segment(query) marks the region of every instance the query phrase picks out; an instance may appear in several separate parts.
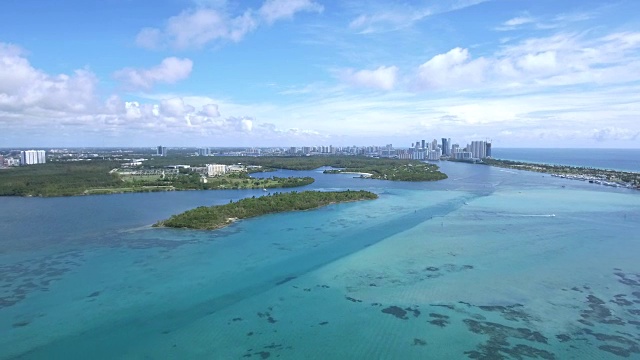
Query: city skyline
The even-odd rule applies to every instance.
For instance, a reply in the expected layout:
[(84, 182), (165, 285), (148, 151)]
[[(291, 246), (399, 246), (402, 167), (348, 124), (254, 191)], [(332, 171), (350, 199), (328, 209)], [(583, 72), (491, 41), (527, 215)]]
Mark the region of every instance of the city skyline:
[(628, 0), (605, 4), (595, 1), (543, 1), (469, 0), (450, 2), (427, 1), (406, 3), (378, 1), (268, 0), (243, 2), (219, 0), (165, 0), (147, 4), (121, 0), (98, 2), (71, 0), (54, 3), (28, 0), (3, 4), (0, 25), (0, 147), (120, 147), (127, 146), (262, 147), (331, 144), (335, 146), (394, 143), (407, 147), (419, 137), (446, 134), (462, 146), (479, 139), (491, 138), (494, 148), (638, 148), (640, 139), (640, 23), (636, 18), (640, 3)]

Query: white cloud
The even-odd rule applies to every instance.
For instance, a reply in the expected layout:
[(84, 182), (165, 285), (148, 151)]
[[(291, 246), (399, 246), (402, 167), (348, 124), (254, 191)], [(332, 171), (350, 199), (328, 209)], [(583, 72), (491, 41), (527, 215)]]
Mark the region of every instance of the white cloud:
[(296, 13), (304, 11), (307, 12), (323, 12), (323, 6), (315, 2), (308, 0), (266, 0), (260, 9), (259, 12), (261, 16), (266, 22), (270, 24), (278, 20), (290, 18)]
[(535, 21), (535, 19), (527, 16), (519, 16), (521, 17), (516, 17), (506, 21), (503, 25), (512, 27), (521, 25), (531, 23)]
[(550, 18), (540, 18), (527, 15), (519, 16), (509, 19), (494, 29), (498, 31), (508, 31), (517, 30), (525, 28), (530, 28), (544, 30), (553, 29), (563, 27), (576, 22), (589, 20), (593, 18), (593, 15), (588, 13), (571, 13), (567, 14), (559, 14)]
[(349, 28), (363, 34), (393, 31), (409, 27), (418, 22), (430, 16), (458, 10), (479, 4), (488, 0), (470, 0), (466, 1), (442, 2), (429, 5), (416, 5), (410, 2), (400, 3), (391, 3), (386, 1), (379, 3), (366, 2), (361, 4), (361, 13), (349, 23)]
[(179, 49), (200, 48), (210, 43), (218, 41), (227, 41), (238, 42), (242, 40), (245, 35), (253, 31), (263, 22), (270, 24), (276, 21), (293, 17), (297, 12), (323, 12), (323, 7), (319, 4), (310, 0), (266, 0), (257, 12), (249, 7), (239, 15), (230, 16), (225, 2), (206, 3), (201, 7), (184, 10), (179, 14), (168, 19), (163, 29), (153, 28), (144, 28), (137, 34), (135, 42), (138, 46), (149, 49), (156, 49), (168, 46)]
[(207, 104), (203, 106), (202, 110), (199, 114), (204, 116), (211, 117), (219, 117), (220, 115), (219, 109), (217, 104)]
[(341, 77), (343, 81), (353, 86), (386, 90), (392, 90), (396, 84), (398, 69), (396, 66), (381, 66), (374, 70), (362, 70), (356, 71), (349, 69), (341, 72)]
[(160, 64), (149, 69), (140, 69), (126, 68), (115, 72), (114, 77), (132, 87), (148, 89), (157, 83), (165, 83), (172, 84), (185, 79), (189, 76), (192, 70), (193, 63), (190, 59), (184, 58), (169, 57), (164, 59)]
[(488, 65), (486, 60), (482, 57), (471, 61), (468, 49), (455, 48), (444, 54), (438, 54), (420, 66), (418, 70), (418, 87), (423, 89), (427, 88), (457, 88), (469, 85), (480, 84), (484, 79), (485, 70)]
[(498, 88), (536, 88), (583, 84), (606, 84), (630, 82), (640, 80), (640, 53), (640, 33), (624, 32), (611, 34), (598, 38), (590, 39), (574, 34), (559, 34), (548, 37), (527, 39), (516, 44), (504, 45), (501, 49), (490, 56), (473, 59), (468, 49), (455, 48), (445, 53), (436, 55), (419, 67), (416, 72), (416, 89), (455, 89), (474, 90)]
[(62, 112), (82, 112), (92, 107), (95, 101), (95, 90), (98, 80), (92, 72), (82, 69), (76, 70), (70, 75), (64, 74), (50, 75), (33, 67), (28, 60), (24, 57), (23, 52), (19, 47), (8, 44), (0, 43), (0, 111), (27, 113), (52, 114)]
[(143, 28), (137, 35), (135, 41), (136, 45), (143, 48), (152, 49), (156, 49), (160, 47), (162, 33), (159, 29), (151, 28)]
[(625, 140), (623, 141), (636, 140), (640, 135), (640, 131), (636, 130), (632, 130), (625, 128), (609, 127), (605, 127), (607, 128), (595, 129), (592, 131), (594, 140), (601, 142), (612, 140)]
[(160, 113), (165, 116), (170, 117), (178, 118), (194, 112), (194, 107), (185, 104), (182, 98), (169, 98), (161, 101), (160, 106)]
[(142, 48), (155, 49), (168, 45), (177, 49), (198, 48), (217, 40), (239, 41), (249, 32), (255, 29), (257, 24), (249, 10), (243, 14), (235, 17), (230, 17), (222, 10), (211, 8), (186, 9), (179, 14), (168, 19), (164, 29), (150, 28), (144, 28), (137, 34), (136, 44)]

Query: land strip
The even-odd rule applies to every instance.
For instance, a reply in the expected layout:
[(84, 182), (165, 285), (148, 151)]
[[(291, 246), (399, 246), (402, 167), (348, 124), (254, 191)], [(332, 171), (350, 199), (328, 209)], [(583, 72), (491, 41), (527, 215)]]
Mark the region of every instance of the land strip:
[(377, 194), (366, 191), (347, 191), (326, 192), (313, 191), (282, 193), (275, 193), (267, 196), (247, 198), (238, 201), (223, 205), (207, 207), (199, 207), (174, 216), (166, 220), (160, 221), (152, 226), (156, 227), (166, 227), (213, 230), (226, 226), (237, 220), (249, 218), (267, 214), (291, 211), (309, 210), (336, 203), (376, 199)]
[(483, 159), (482, 164), (504, 168), (531, 171), (550, 174), (553, 176), (574, 180), (587, 181), (591, 183), (614, 187), (620, 187), (636, 189), (640, 190), (640, 173), (602, 169), (561, 165), (540, 164), (498, 159)]

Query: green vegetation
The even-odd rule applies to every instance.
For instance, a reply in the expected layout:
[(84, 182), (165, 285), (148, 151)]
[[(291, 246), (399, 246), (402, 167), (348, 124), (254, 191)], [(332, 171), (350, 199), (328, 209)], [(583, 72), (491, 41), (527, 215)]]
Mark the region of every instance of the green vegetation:
[(155, 227), (165, 226), (166, 227), (200, 229), (217, 229), (225, 226), (238, 219), (244, 219), (272, 213), (313, 209), (335, 203), (372, 199), (379, 198), (376, 194), (366, 191), (342, 191), (330, 192), (306, 191), (304, 192), (276, 193), (268, 196), (247, 198), (224, 205), (208, 207), (199, 207), (174, 216), (166, 220), (154, 224)]
[(372, 164), (359, 167), (349, 167), (338, 170), (325, 170), (324, 173), (364, 173), (372, 175), (362, 175), (362, 177), (377, 179), (397, 181), (433, 181), (446, 179), (447, 175), (437, 170), (439, 168), (435, 165), (418, 162), (401, 163), (398, 159), (392, 163), (386, 164)]
[(122, 183), (117, 174), (109, 172), (120, 165), (116, 162), (95, 160), (95, 161), (63, 162), (50, 163), (18, 167), (0, 170), (0, 196), (67, 196), (83, 194), (87, 190), (93, 189), (122, 187)]
[(498, 167), (546, 173), (556, 176), (575, 180), (579, 180), (602, 183), (603, 181), (607, 185), (623, 186), (633, 188), (640, 188), (640, 173), (619, 171), (602, 169), (561, 165), (542, 164), (521, 162), (517, 161), (494, 159), (483, 159), (482, 164)]
[[(228, 165), (241, 163), (250, 166), (261, 166), (262, 169), (252, 171), (267, 171), (271, 169), (304, 170), (311, 170), (326, 166), (342, 169), (341, 172), (360, 172), (372, 174), (371, 178), (378, 179), (400, 181), (432, 181), (446, 179), (447, 175), (439, 171), (436, 165), (424, 163), (416, 160), (406, 160), (374, 158), (359, 156), (327, 156), (255, 157), (217, 157), (180, 157), (154, 158), (144, 164), (145, 166), (158, 167), (175, 164), (181, 164), (195, 166), (202, 166), (206, 163), (215, 163)], [(331, 170), (326, 173), (336, 173), (340, 172)]]
[(181, 190), (239, 189), (262, 188), (286, 188), (302, 186), (313, 183), (314, 179), (310, 177), (295, 178), (274, 177), (263, 179), (255, 179), (243, 172), (208, 179), (207, 183), (202, 183), (200, 175), (194, 173), (180, 174), (176, 176), (163, 178), (159, 176), (142, 176), (120, 175), (114, 170), (119, 167), (119, 162), (94, 160), (92, 161), (64, 162), (58, 162), (10, 168), (0, 171), (0, 196), (40, 196), (44, 197), (98, 194), (109, 194), (133, 192), (147, 192)]
[(287, 178), (273, 177), (266, 179), (251, 178), (246, 172), (233, 173), (220, 177), (208, 178), (206, 183), (202, 181), (202, 177), (198, 174), (182, 168), (178, 175), (161, 178), (160, 174), (166, 165), (180, 165), (203, 166), (208, 163), (214, 163), (230, 165), (240, 163), (247, 166), (257, 166), (261, 168), (249, 168), (248, 172), (265, 171), (276, 169), (301, 170), (310, 170), (325, 166), (340, 168), (326, 173), (355, 172), (370, 173), (374, 179), (405, 181), (428, 181), (446, 179), (446, 175), (438, 170), (438, 166), (411, 160), (383, 159), (355, 156), (259, 157), (216, 157), (174, 156), (172, 157), (155, 157), (145, 162), (143, 166), (131, 170), (155, 170), (146, 175), (125, 175), (112, 170), (120, 168), (120, 162), (98, 160), (86, 161), (58, 162), (5, 169), (0, 171), (0, 196), (67, 196), (89, 194), (110, 194), (115, 193), (183, 190), (234, 189), (265, 188), (284, 188), (308, 185), (314, 181), (312, 177), (299, 178), (291, 177)]

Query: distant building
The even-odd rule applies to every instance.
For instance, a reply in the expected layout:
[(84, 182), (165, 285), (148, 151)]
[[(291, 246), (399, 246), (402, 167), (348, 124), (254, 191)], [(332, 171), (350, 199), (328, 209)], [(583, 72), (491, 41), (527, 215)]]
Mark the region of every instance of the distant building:
[(157, 156), (167, 156), (167, 148), (163, 146), (158, 146), (157, 149)]
[(5, 160), (6, 166), (10, 167), (15, 166), (19, 166), (20, 164), (20, 160), (15, 158), (6, 158)]
[(487, 156), (487, 142), (485, 141), (472, 141), (468, 148), (469, 151), (471, 151), (473, 158), (479, 159), (486, 158)]
[(492, 144), (490, 142), (486, 142), (486, 157), (492, 157), (491, 152), (492, 148)]
[(208, 148), (199, 148), (198, 151), (198, 155), (201, 156), (209, 156), (210, 154), (210, 149)]
[(450, 139), (444, 138), (442, 138), (442, 139), (442, 155), (447, 156), (449, 156), (451, 153), (450, 146), (451, 148)]
[(20, 164), (25, 165), (42, 164), (46, 162), (46, 154), (44, 150), (27, 150), (20, 152)]
[(207, 176), (216, 176), (225, 174), (227, 169), (227, 166), (222, 164), (208, 164), (206, 165), (207, 171)]

